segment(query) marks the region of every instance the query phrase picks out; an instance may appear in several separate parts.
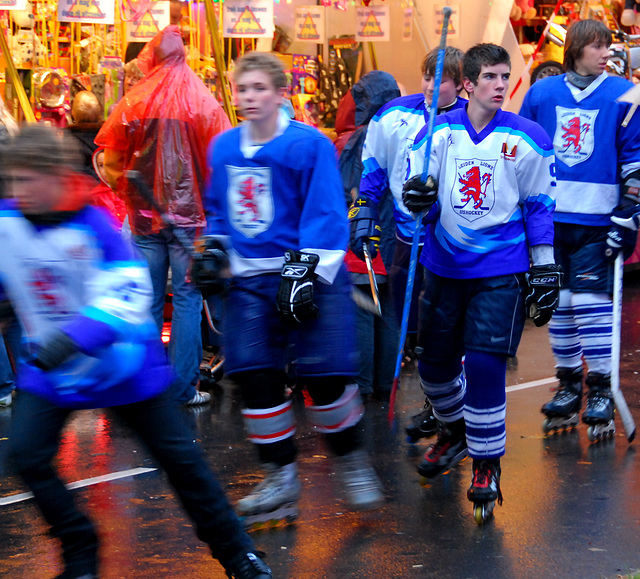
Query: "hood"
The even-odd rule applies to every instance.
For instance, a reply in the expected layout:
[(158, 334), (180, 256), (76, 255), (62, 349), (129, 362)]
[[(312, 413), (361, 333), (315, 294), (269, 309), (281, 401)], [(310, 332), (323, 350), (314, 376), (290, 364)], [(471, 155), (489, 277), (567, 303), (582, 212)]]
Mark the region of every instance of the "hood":
[(137, 58), (137, 65), (145, 76), (160, 64), (177, 63), (185, 61), (186, 54), (179, 26), (174, 25), (169, 25), (148, 42)]
[(402, 96), (396, 82), (392, 75), (383, 71), (376, 70), (368, 73), (364, 76), (352, 87), (351, 92), (356, 106), (355, 115), (355, 122), (356, 126), (361, 126), (367, 124), (373, 117), (378, 110), (389, 101)]

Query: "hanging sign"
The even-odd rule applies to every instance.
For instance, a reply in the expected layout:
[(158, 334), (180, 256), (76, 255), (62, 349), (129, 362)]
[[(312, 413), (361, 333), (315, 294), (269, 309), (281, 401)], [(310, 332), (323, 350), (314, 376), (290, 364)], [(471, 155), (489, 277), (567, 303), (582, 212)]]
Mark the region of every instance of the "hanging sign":
[(376, 41), (390, 41), (390, 14), (389, 5), (382, 6), (356, 7), (356, 41), (365, 41), (369, 42)]
[(223, 5), (223, 37), (244, 37), (255, 38), (264, 37), (271, 38), (274, 33), (274, 23), (273, 0), (226, 0)]
[(323, 6), (300, 6), (295, 8), (295, 41), (310, 42), (318, 44), (323, 44), (325, 37), (325, 10)]
[(437, 4), (434, 6), (436, 27), (436, 34), (439, 38), (442, 32), (443, 16), (443, 8), (447, 6), (451, 8), (451, 14), (447, 36), (448, 39), (455, 39), (460, 37), (460, 6), (459, 2), (454, 2), (450, 1), (446, 3)]
[(104, 24), (114, 24), (115, 10), (115, 0), (58, 0), (58, 21), (63, 22), (74, 22)]
[(26, 10), (27, 6), (26, 5), (26, 0), (0, 0), (0, 10)]
[(163, 1), (152, 2), (140, 18), (126, 23), (126, 36), (127, 42), (146, 42), (150, 40), (160, 32), (164, 28), (170, 24), (170, 1)]
[(402, 40), (408, 42), (412, 41), (413, 19), (413, 7), (407, 7), (403, 9), (402, 35)]

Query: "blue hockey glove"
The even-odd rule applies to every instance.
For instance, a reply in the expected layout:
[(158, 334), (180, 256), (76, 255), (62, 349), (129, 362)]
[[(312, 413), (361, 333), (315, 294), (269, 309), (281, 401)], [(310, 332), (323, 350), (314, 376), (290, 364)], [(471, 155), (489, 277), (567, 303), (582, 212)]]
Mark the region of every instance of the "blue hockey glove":
[(364, 257), (363, 244), (366, 243), (370, 255), (373, 259), (377, 254), (379, 246), (381, 233), (381, 229), (378, 212), (373, 202), (365, 197), (359, 196), (355, 200), (351, 206), (348, 214), (350, 223), (350, 234), (349, 247), (358, 258), (364, 261)]
[(416, 175), (405, 182), (403, 188), (402, 201), (409, 211), (416, 214), (422, 214), (428, 212), (436, 201), (438, 197), (438, 186), (436, 180), (431, 176), (428, 177), (426, 183), (422, 181), (420, 176)]
[(288, 249), (285, 253), (285, 261), (281, 273), (282, 278), (277, 296), (277, 308), (283, 318), (288, 321), (301, 322), (316, 319), (319, 315), (319, 311), (314, 302), (314, 288), (315, 270), (320, 258), (316, 255)]
[(558, 305), (559, 295), (563, 280), (563, 274), (561, 266), (553, 264), (547, 265), (536, 265), (532, 266), (529, 272), (525, 274), (526, 283), (528, 287), (527, 294), (525, 298), (525, 305), (527, 316), (532, 319), (537, 327), (547, 324)]
[(220, 240), (211, 236), (205, 236), (196, 242), (195, 247), (195, 253), (191, 267), (191, 279), (205, 297), (222, 293), (225, 287), (225, 271), (229, 266), (229, 260), (225, 248)]
[(614, 223), (607, 234), (605, 256), (613, 261), (621, 250), (625, 260), (633, 253), (637, 243), (638, 227), (640, 220), (640, 170), (635, 170), (622, 181), (622, 201), (614, 210), (610, 220)]
[(47, 371), (53, 370), (61, 365), (70, 357), (77, 352), (77, 347), (69, 336), (61, 331), (57, 330), (45, 343), (38, 348), (36, 357), (33, 364), (42, 370)]

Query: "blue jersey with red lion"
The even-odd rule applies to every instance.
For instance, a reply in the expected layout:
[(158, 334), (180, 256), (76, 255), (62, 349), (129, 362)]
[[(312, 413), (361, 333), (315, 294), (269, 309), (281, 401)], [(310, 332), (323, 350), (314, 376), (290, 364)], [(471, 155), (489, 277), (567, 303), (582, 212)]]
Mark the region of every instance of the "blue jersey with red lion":
[[(438, 217), (428, 228), (421, 261), (429, 270), (440, 276), (459, 279), (481, 278), (525, 272), (529, 269), (529, 245), (553, 244), (553, 217), (555, 190), (553, 149), (549, 138), (539, 125), (500, 109), (489, 124), (478, 134), (471, 125), (466, 109), (459, 109), (436, 118), (428, 172), (438, 183)], [(419, 175), (424, 171), (427, 130), (426, 126), (416, 138), (410, 158), (411, 175)]]
[(604, 73), (582, 91), (569, 83), (564, 75), (546, 78), (534, 84), (525, 97), (520, 114), (540, 124), (552, 139), (556, 157), (557, 207), (554, 219), (559, 222), (598, 226), (610, 224), (609, 216), (619, 201), (620, 178), (640, 168), (640, 115), (634, 115), (627, 127), (622, 127), (622, 123), (630, 107), (629, 103), (616, 101), (619, 97), (634, 86), (630, 81)]
[(284, 252), (289, 249), (303, 250), (318, 255), (320, 260), (315, 272), (326, 282), (332, 283), (344, 260), (348, 238), (347, 208), (333, 144), (320, 131), (280, 115), (277, 135), (269, 142), (258, 145), (251, 143), (248, 122), (219, 136), (209, 148), (208, 164), (212, 171), (205, 193), (204, 205), (208, 216), (207, 234), (221, 238), (228, 248), (232, 275), (242, 277), (280, 271), (284, 261)]

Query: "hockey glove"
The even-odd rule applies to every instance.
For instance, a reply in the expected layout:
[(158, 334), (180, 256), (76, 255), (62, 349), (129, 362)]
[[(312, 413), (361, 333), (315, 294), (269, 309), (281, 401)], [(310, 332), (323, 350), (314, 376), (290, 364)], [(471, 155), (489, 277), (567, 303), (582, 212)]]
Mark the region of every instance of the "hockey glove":
[(57, 330), (54, 334), (50, 336), (46, 342), (38, 348), (36, 357), (33, 364), (42, 370), (47, 371), (53, 370), (61, 365), (70, 357), (77, 352), (77, 347), (69, 336), (61, 331)]
[(314, 271), (320, 259), (317, 255), (288, 249), (285, 253), (285, 261), (281, 273), (282, 278), (277, 297), (277, 309), (285, 320), (299, 322), (315, 319), (319, 316), (319, 311), (314, 302), (314, 287), (313, 282), (316, 277)]
[(525, 306), (528, 317), (532, 319), (537, 327), (547, 324), (558, 305), (559, 297), (559, 293), (562, 286), (563, 276), (562, 268), (554, 264), (547, 265), (533, 265), (525, 277), (528, 288), (525, 300)]
[(434, 178), (429, 176), (425, 184), (422, 180), (420, 176), (416, 175), (407, 180), (403, 187), (402, 201), (409, 211), (416, 214), (422, 214), (428, 212), (436, 201), (438, 196), (437, 191), (438, 185)]
[(229, 266), (229, 261), (228, 256), (221, 241), (211, 236), (205, 236), (196, 242), (195, 249), (195, 255), (191, 267), (191, 278), (195, 284), (204, 296), (214, 295), (222, 293), (225, 287), (225, 271)]
[(379, 221), (379, 216), (376, 208), (372, 201), (364, 197), (360, 196), (355, 199), (349, 211), (350, 229), (350, 234), (349, 247), (358, 258), (364, 261), (363, 243), (366, 243), (371, 257), (374, 258), (377, 254), (379, 246), (381, 233), (381, 227)]
[(613, 261), (621, 250), (625, 260), (631, 255), (636, 247), (638, 226), (640, 221), (640, 170), (636, 170), (623, 179), (622, 186), (622, 201), (614, 210), (610, 220), (614, 222), (607, 235), (605, 256)]

